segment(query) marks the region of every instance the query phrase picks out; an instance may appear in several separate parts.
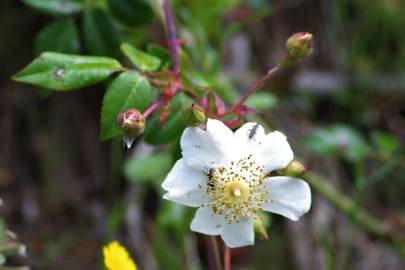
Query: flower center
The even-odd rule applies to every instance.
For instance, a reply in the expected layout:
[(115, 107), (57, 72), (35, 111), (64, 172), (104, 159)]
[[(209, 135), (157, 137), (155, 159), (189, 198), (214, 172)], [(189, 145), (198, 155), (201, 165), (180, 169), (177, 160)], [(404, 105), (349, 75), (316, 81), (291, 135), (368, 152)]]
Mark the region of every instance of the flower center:
[(246, 184), (246, 183), (236, 180), (228, 182), (224, 186), (224, 196), (228, 196), (228, 199), (231, 200), (243, 200), (249, 192), (249, 188)]
[(245, 220), (260, 210), (265, 202), (268, 193), (263, 184), (266, 174), (263, 166), (256, 164), (251, 155), (246, 158), (241, 159), (236, 162), (231, 162), (230, 166), (211, 169), (209, 174), (209, 178), (207, 188), (205, 195), (209, 197), (209, 202), (207, 206), (212, 208), (214, 214), (222, 214), (229, 223), (238, 223), (241, 219)]

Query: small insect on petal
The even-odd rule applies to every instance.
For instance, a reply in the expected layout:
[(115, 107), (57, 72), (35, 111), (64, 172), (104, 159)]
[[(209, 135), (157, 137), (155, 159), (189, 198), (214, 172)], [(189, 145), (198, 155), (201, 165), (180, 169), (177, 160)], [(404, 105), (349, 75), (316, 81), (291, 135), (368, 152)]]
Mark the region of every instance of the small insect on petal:
[(256, 133), (259, 126), (259, 125), (257, 122), (249, 132), (248, 138), (251, 139), (255, 136)]

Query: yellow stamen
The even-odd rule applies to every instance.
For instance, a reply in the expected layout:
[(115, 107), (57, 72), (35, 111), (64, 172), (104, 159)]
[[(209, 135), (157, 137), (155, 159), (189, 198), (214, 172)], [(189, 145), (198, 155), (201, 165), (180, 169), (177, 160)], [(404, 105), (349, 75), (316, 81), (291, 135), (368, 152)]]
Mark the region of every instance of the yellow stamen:
[(263, 183), (266, 176), (263, 166), (259, 166), (252, 158), (252, 154), (248, 157), (235, 162), (231, 162), (230, 166), (211, 169), (209, 175), (209, 179), (206, 194), (209, 198), (209, 203), (203, 206), (211, 207), (215, 214), (223, 214), (228, 223), (237, 223), (241, 220), (247, 219), (261, 209), (263, 205), (267, 200), (267, 192)]

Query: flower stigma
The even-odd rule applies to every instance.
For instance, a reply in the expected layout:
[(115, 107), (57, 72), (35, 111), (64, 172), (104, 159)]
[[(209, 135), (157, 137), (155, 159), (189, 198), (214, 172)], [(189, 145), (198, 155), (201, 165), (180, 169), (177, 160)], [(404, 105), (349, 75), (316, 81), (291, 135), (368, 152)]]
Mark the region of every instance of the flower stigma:
[(252, 155), (237, 161), (231, 162), (229, 166), (210, 169), (208, 183), (205, 195), (209, 198), (209, 202), (204, 206), (212, 208), (214, 214), (224, 215), (225, 219), (229, 224), (234, 223), (238, 223), (242, 220), (246, 220), (258, 211), (262, 209), (263, 204), (267, 202), (267, 198), (268, 192), (263, 184), (264, 180), (267, 176), (263, 166), (259, 165), (253, 160)]

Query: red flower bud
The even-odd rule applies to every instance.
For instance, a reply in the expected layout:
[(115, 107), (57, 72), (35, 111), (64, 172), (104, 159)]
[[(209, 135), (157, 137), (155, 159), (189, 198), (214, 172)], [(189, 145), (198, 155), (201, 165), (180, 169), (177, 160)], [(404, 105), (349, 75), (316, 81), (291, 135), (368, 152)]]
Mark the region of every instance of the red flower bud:
[(117, 125), (122, 129), (124, 137), (124, 140), (128, 148), (130, 147), (134, 139), (141, 135), (144, 132), (145, 128), (145, 119), (142, 113), (135, 109), (130, 109), (128, 110), (119, 114), (116, 121), (117, 121)]

